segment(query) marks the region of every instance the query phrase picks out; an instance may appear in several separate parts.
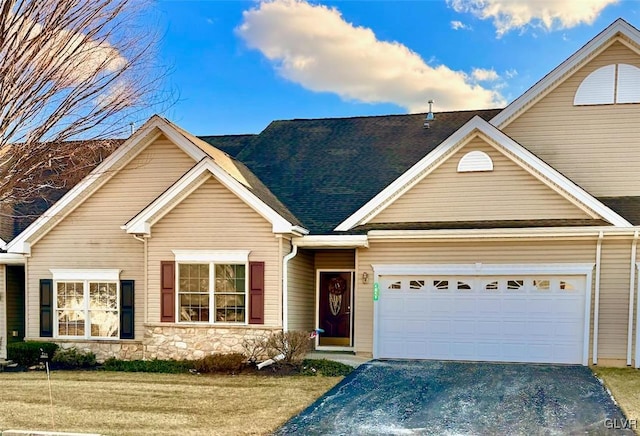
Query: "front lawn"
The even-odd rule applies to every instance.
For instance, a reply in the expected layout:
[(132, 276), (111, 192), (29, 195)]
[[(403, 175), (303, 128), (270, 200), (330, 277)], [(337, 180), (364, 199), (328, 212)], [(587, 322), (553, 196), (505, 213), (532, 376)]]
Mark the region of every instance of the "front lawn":
[(629, 420), (636, 420), (638, 426), (640, 426), (640, 371), (632, 368), (612, 368), (592, 367), (593, 370), (597, 377), (602, 379)]
[[(238, 376), (214, 375), (119, 373), (96, 371), (54, 371), (51, 376), (55, 430), (69, 432), (91, 432), (113, 435), (124, 434), (219, 435), (252, 434), (266, 434), (274, 430), (336, 384), (341, 377), (307, 377), (301, 376), (279, 377), (243, 375)], [(22, 373), (0, 373), (0, 431), (10, 429), (40, 430), (53, 431), (48, 385), (45, 371)]]

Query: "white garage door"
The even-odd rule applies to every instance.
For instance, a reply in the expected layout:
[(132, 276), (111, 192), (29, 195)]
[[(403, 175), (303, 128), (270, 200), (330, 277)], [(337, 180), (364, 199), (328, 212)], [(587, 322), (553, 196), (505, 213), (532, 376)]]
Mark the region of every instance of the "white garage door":
[(586, 285), (585, 276), (576, 275), (558, 276), (543, 275), (539, 276), (402, 276), (380, 275), (376, 327), (376, 358), (434, 359), (512, 362), (560, 363), (583, 363), (584, 346)]

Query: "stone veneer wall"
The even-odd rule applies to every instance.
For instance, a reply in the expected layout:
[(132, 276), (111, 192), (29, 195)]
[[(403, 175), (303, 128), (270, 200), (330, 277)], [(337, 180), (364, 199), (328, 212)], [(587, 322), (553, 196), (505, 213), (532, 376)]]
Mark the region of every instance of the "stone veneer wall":
[(124, 360), (136, 360), (143, 359), (143, 345), (141, 341), (109, 341), (105, 340), (99, 341), (65, 340), (55, 339), (53, 342), (57, 343), (61, 349), (77, 348), (77, 350), (86, 352), (90, 351), (94, 353), (98, 362), (102, 362), (108, 358), (113, 357)]
[(267, 327), (260, 325), (220, 326), (202, 325), (202, 326), (171, 324), (146, 324), (144, 337), (142, 341), (130, 340), (94, 340), (90, 341), (53, 339), (63, 349), (75, 348), (85, 352), (90, 351), (94, 353), (98, 362), (102, 362), (111, 357), (124, 360), (157, 359), (198, 359), (213, 353), (244, 352), (243, 341), (247, 339), (268, 337), (271, 333), (282, 331), (280, 327)]
[(145, 334), (143, 340), (145, 359), (198, 359), (210, 354), (217, 353), (244, 352), (243, 341), (249, 339), (267, 337), (273, 333), (283, 330), (278, 327), (267, 327), (260, 325), (251, 325), (233, 326), (187, 325), (159, 323), (145, 325)]

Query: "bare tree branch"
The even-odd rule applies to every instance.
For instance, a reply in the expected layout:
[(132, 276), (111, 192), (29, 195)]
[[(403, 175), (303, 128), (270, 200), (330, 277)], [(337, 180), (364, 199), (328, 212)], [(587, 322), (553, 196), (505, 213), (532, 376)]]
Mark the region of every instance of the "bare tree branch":
[(118, 142), (93, 140), (126, 136), (130, 124), (148, 116), (149, 108), (166, 101), (159, 96), (158, 87), (162, 74), (154, 62), (154, 51), (157, 35), (139, 26), (139, 20), (146, 4), (139, 0), (0, 0), (0, 201), (3, 205), (36, 201), (46, 192), (71, 186), (83, 168), (93, 168)]

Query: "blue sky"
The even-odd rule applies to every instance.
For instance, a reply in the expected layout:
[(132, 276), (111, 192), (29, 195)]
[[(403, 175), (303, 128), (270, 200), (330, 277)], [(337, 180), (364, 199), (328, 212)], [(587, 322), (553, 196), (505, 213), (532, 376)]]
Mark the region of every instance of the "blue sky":
[(169, 70), (163, 86), (174, 91), (177, 101), (163, 114), (195, 135), (258, 133), (276, 119), (341, 117), (418, 112), (425, 112), (429, 98), (436, 100), (434, 110), (456, 110), (501, 107), (517, 97), (618, 17), (640, 28), (640, 1), (592, 0), (321, 1), (277, 0), (269, 2), (247, 1), (196, 1), (160, 0), (147, 25), (157, 27), (162, 35), (157, 60)]

